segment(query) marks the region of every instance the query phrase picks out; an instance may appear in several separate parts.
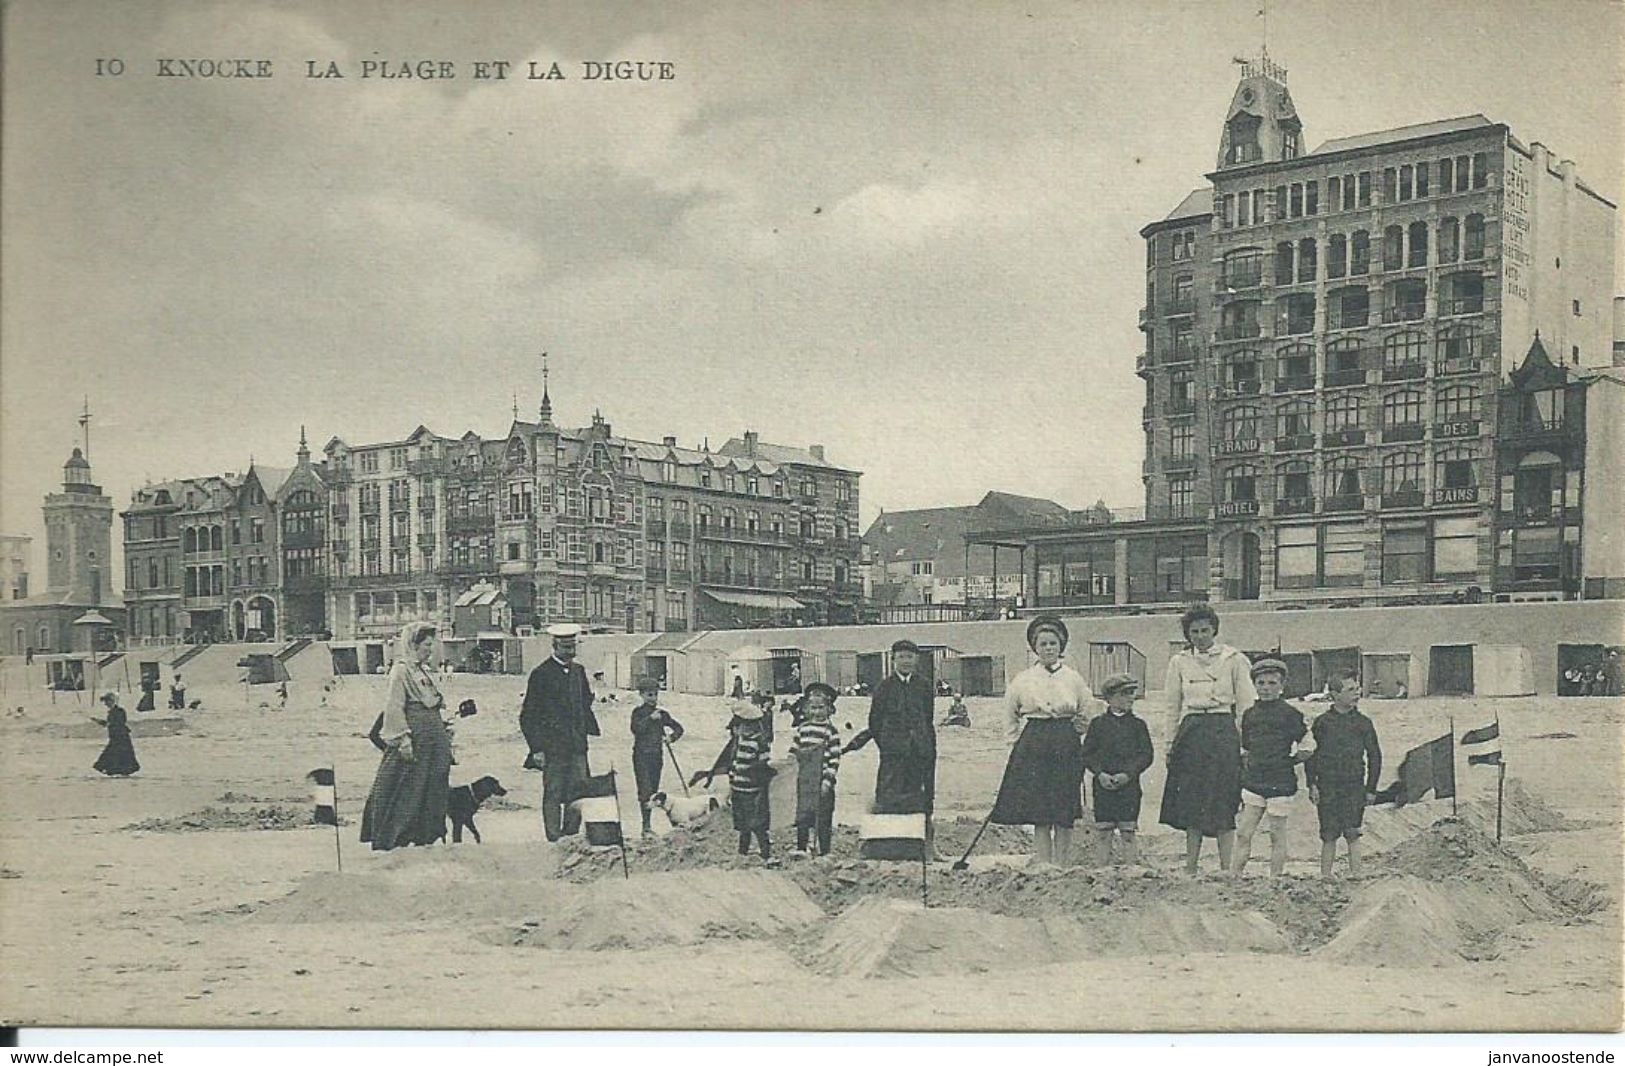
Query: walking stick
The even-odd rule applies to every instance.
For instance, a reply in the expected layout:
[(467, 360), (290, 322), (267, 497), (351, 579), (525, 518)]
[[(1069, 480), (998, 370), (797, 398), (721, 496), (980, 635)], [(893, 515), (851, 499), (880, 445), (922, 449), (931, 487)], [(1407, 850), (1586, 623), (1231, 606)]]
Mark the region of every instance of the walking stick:
[(990, 809), (961, 859), (955, 862), (951, 868), (955, 871), (963, 871), (968, 869), (968, 859), (978, 844), (983, 834), (990, 823), (994, 811)]
[(619, 802), (618, 786), (615, 779), (615, 772), (611, 764), (609, 775), (614, 793), (616, 812), (616, 820), (617, 836), (623, 869), (623, 878), (629, 880), (630, 875), (625, 840), (625, 833), (621, 823), (621, 812)]
[(685, 797), (690, 795), (690, 789), (686, 778), (678, 761), (669, 738), (663, 738), (663, 740), (666, 750), (670, 756), (684, 790)]

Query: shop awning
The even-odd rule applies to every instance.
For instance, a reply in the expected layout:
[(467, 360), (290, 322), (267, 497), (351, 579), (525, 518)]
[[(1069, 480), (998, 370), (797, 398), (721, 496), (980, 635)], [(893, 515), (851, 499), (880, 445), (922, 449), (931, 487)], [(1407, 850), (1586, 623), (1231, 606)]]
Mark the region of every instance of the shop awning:
[(805, 604), (794, 598), (780, 594), (727, 591), (717, 591), (706, 589), (705, 594), (718, 602), (736, 606), (772, 610), (798, 610), (805, 609)]

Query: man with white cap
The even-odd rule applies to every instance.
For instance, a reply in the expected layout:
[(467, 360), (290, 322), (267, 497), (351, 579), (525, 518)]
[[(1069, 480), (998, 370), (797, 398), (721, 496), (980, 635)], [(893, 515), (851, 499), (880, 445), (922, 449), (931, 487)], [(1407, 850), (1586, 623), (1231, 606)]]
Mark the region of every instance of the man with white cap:
[(575, 659), (581, 627), (573, 624), (551, 625), (547, 631), (552, 640), (554, 654), (530, 672), (519, 724), (529, 747), (526, 767), (541, 769), (543, 776), (542, 818), (548, 841), (577, 833), (580, 827), (580, 815), (569, 806), (588, 775), (588, 737), (601, 735), (599, 725), (593, 712), (594, 699), (585, 670)]

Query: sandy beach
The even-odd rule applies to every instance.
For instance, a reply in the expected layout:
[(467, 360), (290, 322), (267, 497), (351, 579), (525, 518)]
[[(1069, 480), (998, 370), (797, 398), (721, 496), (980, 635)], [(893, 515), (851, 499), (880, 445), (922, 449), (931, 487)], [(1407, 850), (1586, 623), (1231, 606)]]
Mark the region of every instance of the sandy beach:
[[(1391, 775), (1408, 746), (1499, 717), (1508, 767), (1503, 844), (1494, 843), (1494, 769), (1464, 771), (1457, 819), (1448, 800), (1367, 812), (1368, 871), (1360, 881), (1318, 879), (1313, 808), (1300, 796), (1287, 878), (1271, 881), (1263, 835), (1243, 880), (1217, 878), (1211, 842), (1198, 879), (1179, 874), (1181, 836), (1155, 824), (1164, 737), (1145, 783), (1141, 867), (1029, 869), (1022, 830), (994, 828), (965, 872), (950, 869), (993, 799), (1005, 757), (996, 700), (970, 700), (973, 728), (939, 730), (938, 862), (922, 878), (919, 865), (859, 862), (855, 826), (875, 782), (872, 747), (842, 761), (834, 855), (771, 869), (736, 856), (727, 820), (640, 841), (630, 773), (630, 692), (598, 707), (604, 735), (592, 744), (593, 769), (619, 768), (631, 877), (625, 877), (616, 851), (544, 843), (539, 822), (540, 775), (525, 771), (516, 715), (524, 678), (452, 675), (447, 700), (477, 699), (479, 715), (458, 723), (453, 785), (493, 773), (510, 791), (477, 815), (484, 842), (374, 854), (357, 841), (358, 813), (378, 760), (364, 735), (381, 702), (383, 678), (293, 683), (287, 710), (276, 710), (275, 688), (193, 681), (198, 710), (132, 715), (140, 774), (108, 780), (89, 769), (104, 741), (87, 700), (23, 687), (13, 670), (0, 723), (4, 799), (0, 827), (0, 1010), (7, 1024), (104, 1026), (1196, 1030), (1609, 1030), (1621, 1026), (1621, 699), (1369, 700)], [(726, 701), (676, 694), (662, 700), (689, 730), (675, 750), (687, 772), (709, 765), (721, 744)], [(331, 828), (312, 825), (306, 771), (337, 767), (343, 872)], [(843, 697), (835, 720), (862, 729), (868, 701)], [(1157, 724), (1157, 692), (1141, 703)]]

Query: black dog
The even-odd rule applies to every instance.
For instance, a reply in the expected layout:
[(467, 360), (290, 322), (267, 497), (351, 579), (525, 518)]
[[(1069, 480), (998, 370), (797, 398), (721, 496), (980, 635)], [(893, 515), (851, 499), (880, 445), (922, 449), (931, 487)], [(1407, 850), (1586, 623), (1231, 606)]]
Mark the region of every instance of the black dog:
[(479, 778), (467, 785), (455, 786), (448, 789), (447, 804), (447, 815), (451, 825), (451, 842), (461, 843), (463, 828), (467, 828), (476, 843), (481, 843), (481, 837), (474, 823), (474, 815), (484, 801), (494, 796), (505, 796), (507, 792), (495, 777), (487, 775)]

